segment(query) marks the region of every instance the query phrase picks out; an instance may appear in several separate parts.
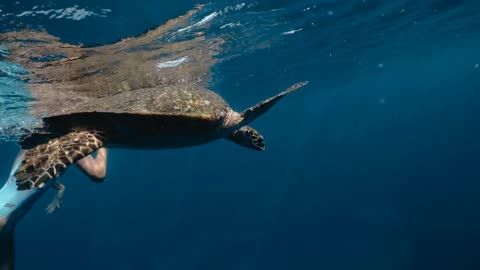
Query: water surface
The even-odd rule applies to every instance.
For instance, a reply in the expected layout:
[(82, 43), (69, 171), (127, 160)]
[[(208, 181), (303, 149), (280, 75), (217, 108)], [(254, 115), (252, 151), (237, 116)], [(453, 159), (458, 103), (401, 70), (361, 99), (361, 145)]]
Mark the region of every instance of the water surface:
[[(222, 141), (194, 148), (166, 151), (111, 150), (107, 181), (99, 185), (92, 184), (73, 167), (62, 178), (68, 189), (61, 210), (47, 217), (42, 210), (50, 198), (41, 200), (18, 227), (18, 269), (104, 269), (342, 269), (478, 269), (479, 211), (478, 157), (480, 128), (478, 124), (480, 90), (480, 6), (474, 1), (261, 1), (249, 2), (219, 1), (205, 6), (175, 38), (188, 39), (191, 33), (202, 33), (206, 39), (221, 37), (226, 41), (208, 84), (211, 89), (221, 94), (236, 110), (242, 110), (298, 81), (310, 80), (309, 87), (283, 100), (271, 111), (252, 125), (266, 137), (267, 151), (259, 153)], [(193, 8), (198, 1), (171, 2), (143, 1), (141, 6), (136, 2), (98, 1), (52, 1), (42, 6), (34, 1), (0, 3), (0, 32), (42, 27), (65, 43), (91, 45), (105, 44), (142, 33)], [(6, 177), (17, 151), (15, 141), (22, 129), (32, 127), (37, 121), (27, 113), (32, 97), (20, 77), (26, 71), (20, 66), (3, 60), (0, 64), (0, 130), (2, 135), (0, 173)]]

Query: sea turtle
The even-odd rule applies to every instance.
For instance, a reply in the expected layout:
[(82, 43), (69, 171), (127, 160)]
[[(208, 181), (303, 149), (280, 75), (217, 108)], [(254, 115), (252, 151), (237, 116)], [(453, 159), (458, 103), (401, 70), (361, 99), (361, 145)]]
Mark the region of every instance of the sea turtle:
[[(43, 127), (37, 132), (25, 136), (21, 143), (25, 148), (30, 148), (25, 154), (24, 159), (15, 173), (18, 189), (23, 190), (34, 188), (42, 188), (47, 182), (60, 176), (68, 166), (88, 156), (98, 149), (106, 147), (157, 149), (179, 148), (203, 144), (224, 138), (242, 146), (257, 150), (265, 150), (264, 138), (259, 132), (247, 125), (267, 111), (284, 96), (303, 86), (308, 82), (302, 82), (293, 85), (284, 91), (249, 108), (240, 113), (235, 111), (216, 93), (197, 85), (174, 85), (139, 89), (86, 102), (47, 117), (43, 118)], [(83, 168), (90, 176), (95, 175), (87, 165)]]
[[(186, 13), (138, 36), (126, 38), (114, 43), (97, 46), (74, 45), (66, 43), (44, 31), (25, 30), (0, 34), (0, 43), (8, 48), (8, 55), (1, 56), (21, 65), (27, 70), (21, 77), (27, 84), (31, 100), (27, 112), (37, 119), (42, 119), (40, 128), (29, 132), (20, 140), (25, 157), (15, 174), (19, 190), (42, 188), (48, 183), (59, 190), (55, 199), (46, 209), (49, 213), (58, 207), (64, 193), (64, 186), (55, 179), (73, 162), (93, 180), (101, 182), (105, 176), (107, 160), (106, 144), (110, 147), (150, 148), (159, 149), (191, 146), (225, 138), (244, 146), (259, 150), (264, 150), (263, 136), (246, 125), (265, 112), (283, 96), (306, 84), (300, 83), (275, 96), (241, 113), (234, 112), (220, 96), (207, 89), (212, 77), (212, 66), (224, 59), (216, 56), (223, 52), (225, 41), (221, 35), (206, 35), (207, 23), (197, 23), (191, 20), (205, 21), (195, 17), (204, 6), (199, 6)], [(95, 158), (90, 154), (98, 150)]]

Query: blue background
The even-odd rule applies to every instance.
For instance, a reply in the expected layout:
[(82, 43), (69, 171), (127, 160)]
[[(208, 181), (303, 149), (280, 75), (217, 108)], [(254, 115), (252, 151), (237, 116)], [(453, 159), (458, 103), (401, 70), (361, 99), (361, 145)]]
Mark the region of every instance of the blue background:
[[(309, 86), (284, 99), (271, 111), (253, 124), (266, 138), (267, 151), (260, 153), (223, 141), (192, 148), (167, 151), (110, 150), (107, 181), (102, 184), (93, 184), (74, 167), (61, 178), (67, 187), (65, 199), (61, 209), (47, 217), (42, 210), (53, 194), (47, 194), (20, 223), (17, 230), (18, 269), (380, 269), (480, 269), (480, 195), (479, 151), (480, 79), (480, 36), (479, 5), (471, 1), (307, 1), (256, 1), (253, 7), (236, 15), (239, 21), (251, 11), (282, 10), (276, 21), (284, 23), (278, 28), (262, 28), (262, 33), (237, 33), (241, 37), (261, 40), (278, 37), (278, 30), (303, 29), (292, 35), (286, 35), (269, 48), (253, 50), (216, 66), (212, 89), (220, 93), (236, 110), (242, 110), (298, 81), (309, 80)], [(102, 44), (141, 33), (189, 10), (199, 1), (103, 1), (81, 1), (81, 6), (113, 9), (106, 18), (91, 17), (81, 21), (64, 21), (30, 17), (11, 19), (31, 25), (39, 24), (69, 43)], [(0, 174), (6, 179), (18, 148), (14, 143), (0, 144)], [(41, 1), (2, 2), (1, 10), (20, 13)], [(219, 1), (206, 7), (211, 12), (239, 2)], [(53, 1), (64, 8), (79, 1)], [(22, 27), (4, 24), (2, 31)]]

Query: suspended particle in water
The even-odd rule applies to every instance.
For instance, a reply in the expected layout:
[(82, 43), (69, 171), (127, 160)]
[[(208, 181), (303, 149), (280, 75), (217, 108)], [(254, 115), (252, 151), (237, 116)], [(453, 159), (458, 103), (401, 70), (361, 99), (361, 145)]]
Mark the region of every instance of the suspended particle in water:
[(333, 15), (333, 11), (329, 10), (328, 13), (329, 16), (332, 16)]
[(477, 69), (480, 67), (480, 63), (479, 65), (478, 63), (474, 65), (474, 68)]
[(383, 68), (384, 66), (384, 64), (382, 63), (380, 63), (376, 66), (379, 68)]

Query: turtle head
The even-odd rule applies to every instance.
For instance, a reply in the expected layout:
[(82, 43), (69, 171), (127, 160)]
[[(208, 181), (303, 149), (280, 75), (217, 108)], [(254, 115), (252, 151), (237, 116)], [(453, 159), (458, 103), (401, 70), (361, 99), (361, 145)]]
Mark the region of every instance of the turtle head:
[(224, 107), (223, 107), (221, 112), (221, 116), (223, 119), (222, 127), (225, 129), (237, 129), (243, 126), (241, 123), (244, 119), (242, 115), (239, 113), (233, 110), (227, 106), (226, 106)]
[(252, 128), (248, 126), (244, 126), (232, 132), (228, 138), (231, 141), (242, 146), (256, 150), (261, 151), (265, 150), (265, 142), (263, 137), (259, 132)]

